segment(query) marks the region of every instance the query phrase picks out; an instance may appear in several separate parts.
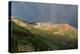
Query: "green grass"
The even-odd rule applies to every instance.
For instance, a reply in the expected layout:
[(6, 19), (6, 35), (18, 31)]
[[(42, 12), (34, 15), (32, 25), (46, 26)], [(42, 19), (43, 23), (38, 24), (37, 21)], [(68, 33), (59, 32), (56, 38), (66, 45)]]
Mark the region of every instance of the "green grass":
[[(14, 22), (11, 22), (11, 48), (12, 46), (11, 52), (22, 52), (27, 51), (25, 52), (29, 51), (27, 52), (32, 51), (43, 51), (56, 50), (71, 49), (76, 49), (77, 47), (77, 31), (75, 32), (76, 31), (71, 31), (65, 32), (65, 35), (58, 35), (52, 34), (52, 30), (51, 32), (49, 31), (47, 31), (35, 28), (28, 26), (26, 27), (27, 29), (24, 28), (15, 24)], [(28, 50), (27, 48), (28, 45)], [(20, 50), (18, 49), (21, 48)]]

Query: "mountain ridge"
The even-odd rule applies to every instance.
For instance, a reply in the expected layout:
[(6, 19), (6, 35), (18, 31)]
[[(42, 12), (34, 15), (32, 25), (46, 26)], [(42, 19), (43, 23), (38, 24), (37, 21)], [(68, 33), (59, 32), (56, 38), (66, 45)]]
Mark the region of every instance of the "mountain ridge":
[(77, 29), (68, 24), (56, 24), (44, 23), (46, 22), (42, 23), (39, 23), (39, 22), (34, 25), (35, 24), (31, 24), (23, 20), (18, 19), (15, 17), (11, 17), (11, 21), (12, 21), (18, 25), (26, 28), (26, 26), (30, 26), (38, 29), (49, 30), (49, 31), (52, 30), (57, 29), (63, 31), (76, 30), (77, 30)]

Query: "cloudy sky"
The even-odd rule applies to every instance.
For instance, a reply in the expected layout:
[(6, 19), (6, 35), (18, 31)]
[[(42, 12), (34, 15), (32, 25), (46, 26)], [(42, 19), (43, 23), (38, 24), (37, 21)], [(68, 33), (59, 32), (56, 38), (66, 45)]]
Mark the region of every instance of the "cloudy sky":
[(57, 23), (67, 23), (75, 27), (77, 27), (77, 20), (78, 16), (76, 15), (78, 15), (77, 11), (78, 13), (77, 8), (78, 10), (77, 5), (68, 5), (58, 4), (54, 4), (44, 3), (46, 4), (42, 3), (38, 3), (26, 2), (21, 2), (15, 1), (17, 2), (11, 2), (11, 15), (14, 16), (15, 16), (28, 22), (44, 22)]

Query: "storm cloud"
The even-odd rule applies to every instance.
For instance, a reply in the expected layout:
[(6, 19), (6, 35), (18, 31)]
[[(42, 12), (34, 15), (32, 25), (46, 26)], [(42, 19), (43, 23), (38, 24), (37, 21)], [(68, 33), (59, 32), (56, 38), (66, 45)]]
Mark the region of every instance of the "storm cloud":
[(11, 2), (11, 9), (12, 7), (11, 13), (12, 15), (10, 16), (15, 16), (29, 22), (44, 22), (57, 23), (67, 23), (75, 27), (77, 27), (77, 21), (78, 15), (77, 17), (78, 13), (77, 14), (78, 10), (78, 6), (76, 5), (72, 5), (60, 4), (56, 4), (42, 3), (26, 2), (22, 2), (15, 1)]

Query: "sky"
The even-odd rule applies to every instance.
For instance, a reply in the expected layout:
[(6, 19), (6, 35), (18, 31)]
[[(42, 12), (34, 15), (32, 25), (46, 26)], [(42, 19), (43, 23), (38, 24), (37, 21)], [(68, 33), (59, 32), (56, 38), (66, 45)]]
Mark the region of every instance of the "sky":
[(66, 23), (71, 25), (75, 27), (78, 27), (77, 23), (78, 19), (77, 21), (78, 17), (78, 6), (76, 5), (60, 4), (57, 4), (43, 3), (27, 2), (24, 2), (15, 1), (11, 2), (11, 16), (14, 16), (24, 20), (28, 22), (47, 22), (57, 24), (61, 24)]

